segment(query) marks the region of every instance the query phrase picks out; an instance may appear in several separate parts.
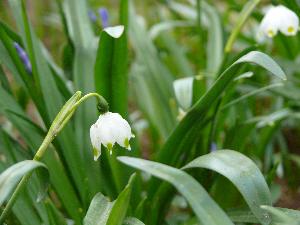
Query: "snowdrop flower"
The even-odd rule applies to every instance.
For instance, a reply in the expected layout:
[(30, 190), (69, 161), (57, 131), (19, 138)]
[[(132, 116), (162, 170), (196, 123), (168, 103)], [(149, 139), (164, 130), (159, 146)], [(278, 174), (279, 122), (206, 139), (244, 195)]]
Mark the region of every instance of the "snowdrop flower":
[(23, 48), (16, 42), (14, 42), (14, 46), (19, 56), (19, 57), (23, 63), (27, 72), (31, 74), (32, 72), (32, 68), (31, 63), (27, 54)]
[(270, 38), (274, 37), (278, 32), (279, 31), (288, 36), (292, 36), (297, 34), (299, 27), (299, 19), (295, 13), (286, 7), (282, 5), (277, 5), (279, 6), (271, 6), (265, 15), (262, 21), (261, 22), (259, 29), (259, 36), (266, 36)]
[(115, 143), (117, 143), (121, 146), (129, 150), (132, 150), (129, 143), (130, 139), (135, 136), (131, 133), (131, 128), (127, 121), (121, 117), (118, 113), (107, 112), (101, 115), (100, 115), (96, 123), (91, 126), (90, 131), (90, 136), (93, 148), (94, 154), (94, 160), (98, 159), (101, 153), (101, 145), (107, 148), (112, 155), (112, 150)]

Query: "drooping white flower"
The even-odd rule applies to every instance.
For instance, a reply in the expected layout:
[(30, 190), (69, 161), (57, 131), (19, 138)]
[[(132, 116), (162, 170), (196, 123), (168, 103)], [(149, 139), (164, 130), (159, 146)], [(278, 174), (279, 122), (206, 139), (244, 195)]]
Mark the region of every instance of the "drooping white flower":
[(271, 6), (266, 13), (261, 23), (259, 28), (259, 32), (258, 36), (266, 36), (271, 38), (275, 36), (279, 31), (288, 36), (291, 36), (296, 35), (299, 29), (299, 19), (298, 17), (293, 11), (282, 5), (277, 5), (279, 6)]
[(131, 128), (127, 121), (121, 117), (118, 113), (107, 112), (101, 115), (100, 115), (96, 123), (91, 126), (90, 131), (90, 136), (93, 148), (94, 156), (94, 160), (98, 159), (101, 153), (101, 144), (105, 147), (112, 153), (113, 146), (117, 143), (121, 146), (129, 150), (132, 150), (129, 143), (130, 139), (135, 136), (131, 133)]

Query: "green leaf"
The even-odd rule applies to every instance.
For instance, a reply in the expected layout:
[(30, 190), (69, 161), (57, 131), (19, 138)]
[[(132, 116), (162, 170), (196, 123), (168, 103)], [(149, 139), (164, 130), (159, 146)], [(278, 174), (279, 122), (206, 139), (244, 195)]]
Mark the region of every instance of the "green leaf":
[(188, 21), (176, 20), (166, 20), (168, 21), (163, 21), (156, 24), (151, 27), (149, 31), (149, 36), (150, 34), (151, 39), (155, 39), (156, 38), (163, 32), (177, 27), (189, 27), (193, 25), (194, 24)]
[(145, 224), (136, 218), (130, 217), (129, 217), (125, 219), (123, 223), (123, 225), (143, 225)]
[(45, 201), (46, 208), (47, 210), (47, 214), (50, 221), (50, 225), (67, 225), (67, 223), (65, 219), (58, 209), (52, 202), (48, 200), (49, 201)]
[[(37, 107), (46, 126), (49, 126), (51, 122), (59, 111), (63, 103), (63, 97), (60, 93), (48, 64), (42, 53), (43, 46), (41, 47), (40, 43), (34, 32), (32, 27), (29, 23), (28, 17), (26, 13), (24, 0), (20, 1), (10, 0), (9, 2), (13, 11), (14, 16), (16, 20), (16, 23), (20, 31), (20, 35), (24, 43), (25, 51), (26, 49), (32, 65), (32, 73), (35, 84), (34, 92), (41, 95), (37, 97), (38, 101), (42, 101), (43, 105), (36, 104)], [(74, 144), (70, 137), (75, 137), (74, 132), (67, 126), (58, 138), (61, 146), (65, 146), (61, 150), (65, 158), (69, 158), (65, 162), (67, 163), (70, 171), (82, 198), (86, 195), (84, 193), (86, 188), (84, 182), (82, 182), (84, 176), (84, 168), (77, 166), (82, 164), (82, 161), (79, 149), (79, 144), (74, 145)], [(76, 140), (82, 140), (83, 134), (82, 136)], [(95, 184), (98, 178), (94, 178)], [(83, 129), (75, 129), (79, 131)], [(88, 182), (88, 179), (84, 181)]]
[[(128, 85), (127, 62), (127, 31), (124, 29), (127, 29), (128, 11), (128, 4), (127, 0), (122, 0), (120, 4), (120, 18), (122, 25), (106, 28), (101, 32), (94, 71), (94, 76), (96, 92), (102, 95), (109, 103), (110, 111), (120, 113), (124, 118), (128, 118)], [(117, 162), (115, 158), (108, 157), (109, 164), (111, 168), (111, 172), (118, 192), (120, 192), (125, 185), (129, 177), (126, 173), (126, 168), (120, 168), (121, 165)]]
[[(237, 72), (243, 64), (248, 63), (252, 63), (260, 66), (274, 74), (275, 76), (280, 78), (284, 80), (287, 78), (281, 68), (277, 65), (275, 61), (265, 54), (257, 51), (252, 51), (247, 54), (243, 56), (235, 62), (221, 74), (209, 90), (200, 98), (176, 127), (173, 131), (165, 144), (162, 149), (158, 152), (157, 159), (158, 161), (172, 165), (176, 162), (176, 157), (179, 157), (181, 151), (183, 151), (192, 146), (183, 146), (180, 144), (186, 135), (191, 135), (190, 130), (191, 127), (198, 125), (200, 126), (209, 111), (210, 108), (216, 100), (220, 97), (227, 87), (233, 80), (238, 74)], [(199, 132), (196, 129), (195, 132)]]
[(183, 110), (187, 110), (192, 104), (193, 96), (193, 88), (194, 78), (192, 77), (186, 77), (188, 78), (183, 78), (175, 80), (173, 83), (174, 90), (177, 101), (180, 106)]
[(231, 69), (232, 66), (242, 63), (253, 63), (260, 66), (265, 69), (272, 73), (274, 75), (283, 80), (286, 80), (286, 76), (284, 72), (276, 62), (271, 58), (267, 55), (261, 52), (257, 51), (252, 51), (247, 54), (243, 56), (239, 59), (231, 66), (227, 69)]
[(257, 123), (256, 126), (258, 128), (262, 128), (268, 126), (273, 126), (278, 122), (286, 118), (290, 118), (294, 117), (293, 112), (286, 108), (283, 108), (268, 115), (262, 116), (254, 117), (246, 121), (246, 123)]
[[(58, 195), (70, 216), (78, 223), (82, 220), (78, 211), (81, 206), (75, 191), (74, 187), (71, 183), (69, 174), (67, 174), (65, 169), (60, 160), (57, 156), (52, 147), (51, 146), (44, 157), (44, 162), (49, 169), (51, 183), (56, 190)], [(12, 96), (0, 87), (0, 113), (4, 115), (13, 125), (19, 131), (23, 138), (26, 142), (31, 151), (32, 155), (34, 154), (36, 149), (38, 149), (44, 138), (44, 135), (41, 135), (41, 130), (37, 128), (35, 124), (33, 124)]]
[(221, 225), (233, 224), (228, 217), (224, 212), (214, 201), (208, 194), (204, 188), (193, 178), (191, 176), (180, 170), (163, 164), (141, 159), (129, 157), (118, 157), (118, 160), (130, 166), (141, 170), (149, 173), (159, 178), (171, 183), (187, 200), (200, 221), (204, 225)]
[(128, 183), (127, 185), (114, 202), (114, 204), (110, 213), (108, 220), (106, 224), (109, 225), (122, 225), (122, 222), (126, 215), (130, 200), (131, 196), (132, 189), (136, 175), (134, 173), (130, 178)]
[(121, 38), (124, 33), (124, 26), (117, 26), (113, 27), (109, 27), (103, 30), (101, 34), (99, 44), (95, 66), (95, 74), (94, 72), (95, 79), (96, 91), (102, 95), (110, 104), (111, 111), (120, 113), (123, 117), (127, 115), (127, 78), (126, 69), (127, 63), (126, 58), (127, 54), (126, 47), (127, 43), (122, 43), (125, 39)]
[[(222, 62), (223, 54), (223, 35), (222, 28), (219, 16), (217, 10), (212, 6), (205, 1), (201, 1), (201, 22), (203, 26), (207, 28), (208, 36), (206, 51), (207, 57), (207, 67), (206, 69), (209, 74), (215, 75), (219, 68)], [(169, 1), (168, 3), (169, 7), (176, 12), (186, 18), (194, 21), (198, 18), (195, 4), (192, 7), (185, 4), (178, 3), (174, 1)]]
[(104, 224), (109, 225), (118, 225), (122, 224), (122, 222), (126, 215), (127, 209), (129, 205), (132, 188), (135, 179), (135, 175), (132, 175), (127, 185), (114, 202), (110, 202), (107, 198), (100, 193), (96, 194), (91, 203), (87, 213), (84, 219), (84, 225), (100, 225)]
[(133, 86), (134, 93), (137, 97), (136, 98), (139, 106), (162, 137), (166, 139), (173, 128), (175, 123), (175, 119), (170, 108), (168, 106), (173, 95), (172, 83), (173, 79), (172, 75), (168, 69), (159, 58), (159, 54), (155, 46), (149, 36), (148, 32), (143, 25), (139, 23), (138, 16), (135, 12), (133, 5), (133, 1), (130, 1), (129, 32), (132, 46), (136, 54), (136, 61), (132, 68), (131, 75), (131, 79)]
[(108, 200), (105, 196), (100, 193), (99, 193), (97, 194), (96, 194), (94, 198), (93, 198), (83, 222), (84, 225), (99, 225), (106, 224), (108, 218), (112, 208), (113, 204), (113, 203)]
[(43, 163), (31, 160), (26, 160), (21, 162), (17, 163), (10, 167), (0, 174), (0, 205), (4, 204), (3, 203), (9, 196), (16, 187), (23, 176), (37, 169), (43, 169), (43, 176), (48, 177), (49, 179), (49, 175), (48, 171)]
[[(75, 90), (79, 90), (85, 93), (93, 92), (95, 90), (94, 79), (94, 70), (98, 40), (94, 34), (92, 28), (88, 15), (88, 6), (87, 1), (81, 0), (65, 0), (63, 3), (64, 21), (67, 28), (67, 34), (72, 42), (72, 47), (74, 47), (74, 52), (72, 64), (73, 80)], [(81, 160), (72, 159), (71, 161), (76, 163), (76, 165), (82, 165), (81, 168), (72, 168), (69, 170), (76, 172), (78, 174), (75, 180), (78, 187), (80, 187), (80, 194), (86, 206), (93, 195), (99, 191), (99, 187), (105, 187), (101, 184), (102, 176), (99, 164), (95, 163), (89, 163), (93, 158), (91, 146), (89, 138), (89, 132), (87, 132), (94, 121), (97, 117), (97, 112), (95, 107), (96, 101), (88, 101), (79, 107), (76, 113), (74, 120), (75, 134), (71, 134), (69, 138), (76, 136), (76, 145), (67, 144), (71, 147), (77, 146), (75, 151), (73, 148), (73, 154), (76, 153)], [(72, 155), (67, 157), (69, 162)], [(90, 191), (86, 192), (86, 184), (89, 190)], [(81, 173), (81, 174), (75, 171), (79, 169)], [(87, 179), (83, 178), (87, 176)]]
[(260, 208), (261, 205), (271, 205), (271, 195), (268, 187), (263, 175), (253, 161), (249, 159), (249, 158), (238, 152), (230, 150), (221, 150), (205, 155), (199, 157), (194, 160), (183, 167), (183, 169), (194, 168), (204, 168), (209, 169), (221, 174), (230, 180), (237, 188), (243, 196), (248, 205), (253, 213), (258, 219), (262, 224), (269, 224), (270, 220), (268, 216), (265, 211)]
[(222, 111), (223, 110), (242, 101), (248, 98), (258, 94), (265, 91), (275, 88), (281, 87), (284, 85), (281, 83), (273, 83), (275, 84), (268, 85), (264, 87), (254, 90), (246, 94), (242, 95), (242, 96), (231, 101), (222, 107)]
[(255, 223), (255, 224), (259, 223), (259, 220), (255, 217), (251, 211), (247, 210), (244, 210), (234, 209), (226, 212), (232, 221), (238, 223)]
[(2, 86), (7, 92), (12, 93), (11, 90), (8, 80), (5, 74), (1, 65), (0, 66), (0, 86)]
[(205, 15), (208, 20), (208, 39), (206, 53), (207, 51), (207, 72), (216, 75), (217, 72), (222, 62), (223, 56), (223, 33), (221, 24), (219, 16), (217, 10), (212, 6), (205, 1), (204, 2), (203, 0), (201, 5), (203, 10), (204, 17)]
[(229, 37), (225, 47), (225, 52), (227, 53), (231, 51), (234, 43), (243, 26), (244, 25), (251, 14), (252, 12), (260, 1), (261, 0), (250, 0), (252, 1), (248, 1), (247, 4), (245, 4), (242, 11), (241, 12), (237, 21), (237, 23), (232, 31), (230, 36)]
[(271, 221), (272, 219), (271, 225), (300, 225), (300, 211), (296, 210), (287, 209), (283, 208), (279, 208), (270, 206), (264, 206), (266, 205), (260, 207), (265, 210), (270, 214), (271, 214)]

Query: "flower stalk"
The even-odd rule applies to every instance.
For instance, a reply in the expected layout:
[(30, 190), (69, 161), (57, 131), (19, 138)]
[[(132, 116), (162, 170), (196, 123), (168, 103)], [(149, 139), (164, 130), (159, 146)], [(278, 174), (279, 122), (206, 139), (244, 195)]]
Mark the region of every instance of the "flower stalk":
[(231, 33), (227, 42), (225, 46), (225, 52), (226, 54), (232, 51), (232, 47), (235, 41), (243, 26), (249, 17), (252, 12), (260, 1), (261, 0), (252, 0), (247, 3), (241, 13), (239, 18), (239, 22), (236, 25), (234, 29)]
[[(33, 160), (40, 161), (44, 155), (49, 146), (58, 134), (64, 127), (70, 119), (80, 104), (86, 100), (91, 97), (96, 97), (98, 101), (98, 109), (100, 114), (104, 113), (108, 111), (108, 104), (106, 100), (100, 95), (96, 93), (90, 93), (82, 97), (81, 96), (81, 92), (77, 91), (65, 104), (57, 115), (49, 129), (47, 134), (45, 138), (36, 153)], [(3, 211), (0, 217), (0, 224), (2, 224), (16, 201), (20, 193), (23, 191), (33, 172), (30, 172), (23, 177), (11, 197)]]

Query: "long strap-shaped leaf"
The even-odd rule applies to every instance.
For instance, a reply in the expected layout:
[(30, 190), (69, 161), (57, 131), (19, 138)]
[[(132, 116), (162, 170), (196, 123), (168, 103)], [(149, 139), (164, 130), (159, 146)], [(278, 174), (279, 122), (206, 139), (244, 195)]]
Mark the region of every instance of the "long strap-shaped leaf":
[(185, 166), (184, 165), (183, 169), (194, 168), (206, 168), (217, 172), (221, 174), (230, 180), (237, 188), (241, 193), (253, 213), (258, 219), (262, 224), (269, 224), (270, 220), (268, 216), (265, 211), (260, 208), (261, 205), (271, 205), (271, 195), (268, 187), (263, 176), (257, 166), (248, 158), (242, 154), (238, 152), (230, 150), (220, 150), (197, 158)]
[(113, 202), (110, 202), (105, 196), (100, 193), (99, 193), (95, 195), (90, 205), (87, 213), (84, 219), (83, 224), (86, 225), (98, 225), (105, 224), (111, 211), (112, 205), (113, 207)]
[(106, 225), (122, 225), (122, 221), (123, 221), (126, 215), (130, 200), (131, 196), (132, 188), (135, 178), (135, 174), (133, 174), (130, 178), (128, 183), (124, 189), (115, 201), (111, 211), (108, 219)]
[(281, 208), (268, 206), (261, 206), (261, 208), (265, 210), (271, 214), (272, 222), (271, 220), (271, 225), (300, 225), (300, 211), (296, 210), (289, 209), (285, 208)]
[[(176, 156), (178, 156), (178, 151), (180, 151), (180, 144), (183, 137), (187, 134), (191, 127), (202, 122), (206, 114), (209, 110), (211, 105), (219, 98), (226, 88), (238, 74), (237, 71), (243, 63), (252, 63), (260, 66), (269, 71), (277, 77), (285, 80), (286, 78), (285, 74), (275, 61), (265, 54), (257, 51), (252, 51), (242, 57), (232, 64), (229, 68), (224, 71), (213, 85), (201, 99), (197, 102), (173, 131), (171, 135), (164, 146), (159, 152), (157, 156), (157, 161), (172, 165), (176, 162)], [(190, 146), (184, 146), (185, 149)]]
[[(100, 93), (110, 104), (110, 111), (117, 112), (126, 118), (127, 116), (127, 87), (126, 60), (121, 63), (119, 62), (127, 57), (126, 41), (124, 38), (125, 34), (124, 26), (108, 27), (102, 31), (97, 52), (97, 56), (94, 71), (95, 85), (97, 93)], [(125, 186), (129, 176), (125, 176), (124, 169), (119, 168), (121, 164), (117, 162), (115, 158), (107, 157), (113, 178), (118, 192)]]
[(84, 219), (84, 225), (100, 225), (104, 224), (109, 225), (121, 225), (126, 215), (130, 200), (133, 183), (135, 178), (135, 174), (131, 176), (131, 177), (127, 185), (115, 201), (111, 202), (104, 196), (100, 193), (96, 194), (91, 203), (87, 213)]
[(4, 171), (0, 176), (0, 206), (4, 202), (15, 188), (23, 176), (35, 170), (35, 169), (42, 168), (46, 175), (45, 177), (49, 177), (48, 171), (43, 163), (31, 160), (26, 160), (15, 164)]
[(123, 223), (123, 225), (145, 225), (145, 224), (136, 218), (130, 217), (129, 217), (125, 219)]
[(234, 225), (225, 213), (214, 201), (208, 194), (206, 191), (196, 180), (186, 173), (178, 169), (159, 163), (141, 159), (130, 157), (118, 157), (118, 161), (119, 160), (125, 164), (149, 173), (170, 183), (177, 188), (180, 193), (185, 197), (191, 206), (198, 218), (202, 225)]

